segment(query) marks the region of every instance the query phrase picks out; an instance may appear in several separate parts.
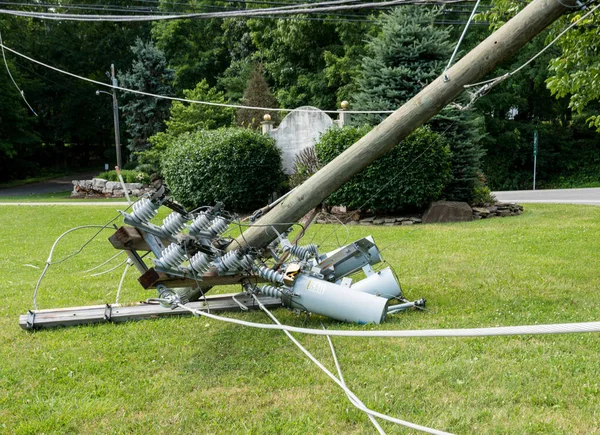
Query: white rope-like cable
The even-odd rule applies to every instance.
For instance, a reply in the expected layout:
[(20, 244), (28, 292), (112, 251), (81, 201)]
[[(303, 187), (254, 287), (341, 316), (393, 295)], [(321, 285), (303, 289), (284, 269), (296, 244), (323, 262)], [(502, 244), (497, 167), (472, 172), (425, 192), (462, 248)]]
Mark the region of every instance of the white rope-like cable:
[(91, 272), (107, 264), (117, 257), (124, 253), (125, 251), (123, 250), (114, 255), (104, 262), (92, 268), (85, 271), (83, 272), (87, 273)]
[[(42, 62), (32, 58), (0, 43), (0, 47), (8, 51), (29, 61), (59, 73), (100, 86), (144, 96), (181, 102), (219, 107), (242, 109), (259, 110), (270, 112), (315, 112), (315, 109), (296, 109), (274, 108), (269, 108), (254, 106), (249, 106), (193, 100), (183, 98), (166, 96), (137, 90), (116, 86), (84, 77), (61, 69)], [(360, 111), (344, 110), (343, 113), (356, 114), (380, 114), (393, 113), (393, 110), (387, 111)], [(322, 112), (332, 114), (341, 112), (335, 110), (321, 110)]]
[[(329, 335), (326, 336), (328, 341), (331, 351), (335, 366), (338, 373), (338, 378), (343, 385), (347, 388), (343, 375), (337, 356), (333, 343)], [(374, 417), (371, 414), (367, 413), (366, 414), (379, 433), (381, 435), (387, 435), (383, 429)], [(347, 395), (350, 401), (355, 402), (351, 396)], [(358, 403), (363, 406), (365, 406), (363, 402), (359, 401)], [(322, 327), (325, 331), (325, 327), (322, 323)]]
[(115, 305), (119, 304), (119, 299), (123, 283), (127, 273), (129, 269), (132, 264), (131, 262), (128, 262), (124, 270), (119, 283), (116, 295), (115, 301)]
[[(394, 423), (417, 430), (428, 433), (438, 435), (448, 435), (449, 433), (413, 423), (399, 419), (377, 412), (366, 407), (355, 394), (338, 379), (287, 331), (283, 331), (293, 343), (314, 363), (342, 389), (351, 400), (351, 403), (360, 410), (370, 415), (375, 416)], [(270, 317), (277, 326), (282, 326), (278, 320), (260, 301), (254, 294), (253, 296), (260, 308)]]
[(579, 18), (570, 25), (565, 29), (555, 38), (547, 45), (531, 58), (519, 67), (513, 71), (497, 77), (487, 80), (471, 84), (464, 85), (464, 88), (469, 88), (477, 86), (484, 85), (494, 82), (497, 84), (509, 77), (513, 76), (527, 66), (536, 59), (561, 38), (564, 34), (586, 18), (596, 10), (600, 7), (600, 3)]
[(117, 269), (127, 262), (129, 260), (127, 259), (126, 259), (115, 266), (109, 269), (108, 270), (93, 274), (89, 275), (92, 277), (100, 276), (111, 272)]
[(534, 335), (600, 332), (600, 322), (588, 322), (553, 324), (495, 327), (452, 329), (397, 330), (372, 330), (368, 331), (338, 330), (323, 330), (282, 325), (276, 325), (250, 322), (216, 315), (182, 306), (186, 310), (212, 319), (261, 329), (282, 330), (311, 335), (353, 337), (393, 337), (397, 338), (436, 337), (478, 337), (524, 335)]
[(25, 103), (31, 111), (37, 118), (37, 114), (29, 103), (26, 98), (23, 90), (21, 90), (13, 77), (9, 67), (7, 61), (4, 48), (3, 43), (1, 32), (0, 33), (0, 45), (2, 48), (2, 55), (6, 70), (12, 82), (18, 91), (22, 98)]

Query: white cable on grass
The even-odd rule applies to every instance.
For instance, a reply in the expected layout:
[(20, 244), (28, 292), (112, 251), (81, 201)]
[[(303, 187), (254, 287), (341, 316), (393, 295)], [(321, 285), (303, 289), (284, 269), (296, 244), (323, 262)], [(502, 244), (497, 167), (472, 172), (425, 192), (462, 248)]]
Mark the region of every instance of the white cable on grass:
[(119, 283), (114, 304), (116, 305), (119, 303), (119, 299), (123, 283), (127, 273), (129, 269), (132, 264), (131, 262), (128, 262), (124, 270)]
[(105, 271), (99, 272), (100, 273), (91, 274), (90, 276), (94, 277), (103, 275), (111, 272), (117, 269), (123, 265), (129, 260), (127, 259), (125, 260), (113, 267)]
[(122, 250), (117, 253), (104, 262), (92, 268), (85, 271), (83, 272), (87, 273), (91, 272), (107, 264), (117, 257), (124, 253), (126, 251)]
[[(341, 369), (333, 343), (328, 334), (326, 337), (328, 341), (331, 351), (335, 366), (338, 373), (338, 378), (343, 385), (347, 388)], [(379, 433), (381, 435), (387, 435), (383, 429), (374, 417), (370, 414), (366, 413), (368, 417)], [(347, 395), (350, 401), (355, 402), (351, 396)], [(363, 406), (365, 406), (363, 402), (359, 401), (358, 403)], [(325, 325), (321, 324), (323, 329), (326, 330)]]
[[(29, 61), (57, 72), (100, 86), (144, 96), (188, 103), (220, 107), (226, 107), (240, 109), (261, 110), (267, 112), (315, 112), (315, 109), (301, 109), (269, 108), (254, 106), (249, 106), (193, 100), (183, 98), (173, 97), (150, 93), (132, 89), (116, 86), (77, 75), (34, 59), (0, 43), (0, 47), (8, 51)], [(393, 113), (393, 110), (385, 111), (354, 111), (348, 110), (343, 113), (356, 114), (378, 114)], [(325, 113), (340, 113), (336, 110), (321, 110)]]
[(391, 337), (400, 338), (433, 337), (477, 337), (523, 335), (534, 335), (600, 332), (600, 322), (588, 322), (553, 324), (495, 327), (452, 329), (397, 330), (376, 330), (364, 331), (342, 330), (323, 330), (281, 325), (275, 325), (251, 322), (210, 314), (199, 310), (195, 310), (188, 307), (181, 307), (189, 311), (216, 320), (262, 329), (281, 330), (312, 335), (354, 337)]
[[(392, 417), (372, 410), (363, 405), (358, 397), (339, 380), (303, 346), (287, 331), (283, 331), (293, 343), (314, 363), (342, 389), (351, 400), (351, 403), (360, 410), (366, 413), (400, 425), (424, 432), (437, 435), (448, 435), (449, 433), (420, 425)], [(278, 326), (282, 326), (278, 320), (260, 301), (254, 294), (253, 297), (259, 306)], [(328, 331), (322, 331), (326, 333)]]

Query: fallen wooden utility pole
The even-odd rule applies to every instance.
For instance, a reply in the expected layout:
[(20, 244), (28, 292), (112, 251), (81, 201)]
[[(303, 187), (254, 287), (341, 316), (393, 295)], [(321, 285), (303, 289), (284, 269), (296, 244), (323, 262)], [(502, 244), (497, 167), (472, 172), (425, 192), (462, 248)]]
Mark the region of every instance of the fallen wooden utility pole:
[(375, 160), (390, 150), (417, 128), (429, 120), (464, 91), (464, 86), (479, 81), (501, 62), (511, 56), (563, 14), (575, 5), (575, 0), (534, 0), (531, 4), (466, 55), (451, 68), (426, 87), (418, 94), (397, 110), (373, 130), (315, 174), (259, 220), (260, 226), (252, 226), (236, 239), (236, 243), (231, 243), (229, 249), (236, 249), (240, 246), (246, 245), (263, 248), (278, 236), (274, 231), (265, 231), (265, 225), (272, 225), (280, 232), (289, 227), (289, 222), (296, 222), (310, 210), (319, 204), (344, 183)]

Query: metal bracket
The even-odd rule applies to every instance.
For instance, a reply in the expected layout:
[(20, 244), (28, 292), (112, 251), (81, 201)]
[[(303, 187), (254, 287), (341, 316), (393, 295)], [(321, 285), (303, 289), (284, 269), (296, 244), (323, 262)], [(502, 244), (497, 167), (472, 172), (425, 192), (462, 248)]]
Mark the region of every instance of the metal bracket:
[(112, 313), (112, 306), (108, 304), (106, 304), (103, 317), (105, 318), (103, 319), (110, 322), (111, 321)]
[(35, 319), (36, 313), (31, 310), (29, 310), (27, 314), (27, 318), (26, 325), (27, 329), (33, 329), (35, 325)]

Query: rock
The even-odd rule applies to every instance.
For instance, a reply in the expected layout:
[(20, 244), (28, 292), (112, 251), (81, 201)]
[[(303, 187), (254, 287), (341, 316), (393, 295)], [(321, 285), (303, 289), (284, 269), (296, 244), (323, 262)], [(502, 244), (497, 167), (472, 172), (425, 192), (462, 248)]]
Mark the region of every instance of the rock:
[(396, 218), (385, 218), (384, 221), (385, 224), (392, 224), (396, 222)]
[(510, 215), (510, 211), (508, 210), (498, 210), (497, 215), (501, 217), (504, 217)]
[(125, 183), (125, 187), (127, 190), (140, 189), (144, 186), (140, 183)]
[(413, 225), (413, 221), (409, 220), (404, 220), (406, 221), (402, 221), (401, 224), (401, 225), (405, 226), (403, 225)]
[(409, 219), (405, 217), (397, 217), (396, 220), (396, 222), (401, 223), (403, 221), (405, 221)]
[(358, 225), (359, 223), (358, 221), (352, 220), (348, 222), (347, 221), (346, 225)]
[(374, 219), (372, 223), (375, 225), (381, 225), (385, 223), (385, 219)]
[(110, 181), (106, 183), (105, 188), (106, 193), (110, 193), (119, 188), (120, 187), (120, 183), (114, 182), (110, 182)]
[(325, 224), (328, 222), (324, 219), (317, 219), (316, 222), (318, 224)]
[(347, 207), (345, 206), (333, 206), (331, 209), (331, 213), (336, 214), (340, 214), (347, 213)]
[(433, 202), (422, 218), (423, 223), (459, 222), (473, 221), (473, 215), (471, 207), (466, 202), (440, 201)]
[(362, 224), (371, 224), (374, 220), (376, 218), (372, 217), (368, 217), (368, 218), (361, 219), (360, 222)]
[(476, 213), (481, 216), (484, 217), (490, 214), (490, 212), (487, 208), (483, 207), (473, 207), (472, 209), (474, 213)]
[(107, 182), (107, 180), (99, 178), (94, 178), (92, 179), (93, 189), (97, 191), (101, 191), (104, 189)]
[(417, 224), (422, 222), (422, 219), (417, 217), (412, 217), (409, 219), (413, 221), (413, 223)]

